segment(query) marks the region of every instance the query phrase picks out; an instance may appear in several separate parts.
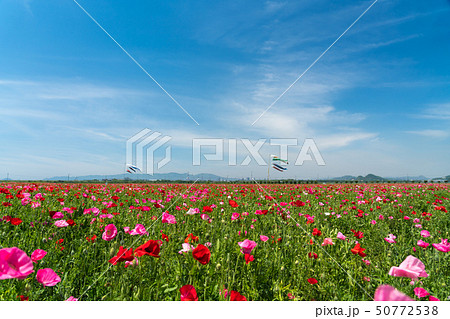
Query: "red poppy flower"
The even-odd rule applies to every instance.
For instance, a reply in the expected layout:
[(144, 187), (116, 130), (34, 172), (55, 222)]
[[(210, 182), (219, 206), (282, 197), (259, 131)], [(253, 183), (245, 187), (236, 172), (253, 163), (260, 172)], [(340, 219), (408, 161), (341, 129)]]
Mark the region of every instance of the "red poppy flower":
[(240, 294), (239, 292), (232, 290), (230, 293), (230, 301), (247, 301), (246, 297)]
[(309, 284), (310, 283), (312, 285), (313, 285), (318, 283), (317, 279), (310, 277), (312, 278), (310, 278), (307, 280)]
[(230, 207), (231, 205), (234, 209), (235, 208), (239, 206), (236, 201), (232, 200), (229, 200)]
[(153, 240), (149, 240), (144, 244), (136, 248), (134, 252), (137, 257), (142, 257), (140, 256), (147, 255), (152, 256), (156, 258), (159, 258), (160, 249), (160, 245), (158, 241)]
[(213, 211), (212, 207), (208, 206), (204, 206), (202, 212), (212, 212)]
[(192, 239), (192, 242), (196, 242), (200, 239), (199, 238), (198, 236), (194, 236), (191, 232), (186, 238), (184, 242), (187, 243), (189, 243)]
[(21, 301), (29, 301), (29, 297), (25, 297), (24, 295), (20, 295), (16, 297), (19, 298), (20, 298)]
[(364, 236), (363, 237), (363, 232), (359, 231), (356, 231), (352, 229), (350, 230), (354, 233), (354, 237), (358, 238), (359, 239), (363, 238)]
[(308, 255), (309, 258), (312, 258), (317, 259), (318, 257), (318, 255), (317, 254), (313, 252), (309, 252)]
[(181, 301), (198, 301), (198, 297), (195, 289), (194, 286), (190, 285), (186, 285), (180, 288), (181, 297)]
[(252, 261), (254, 261), (254, 256), (249, 254), (245, 254), (245, 258), (246, 264), (247, 264)]
[(353, 249), (351, 249), (351, 251), (353, 254), (357, 254), (362, 257), (364, 257), (367, 255), (363, 252), (365, 249), (361, 247), (360, 246), (359, 242), (358, 245), (357, 243)]
[(4, 202), (1, 204), (5, 207), (9, 207), (13, 205), (12, 204), (8, 202)]
[(62, 238), (58, 240), (57, 243), (58, 244), (62, 244), (64, 242), (64, 238), (63, 240)]
[(12, 225), (18, 225), (22, 223), (22, 220), (19, 218), (12, 218), (10, 221)]
[(316, 228), (314, 228), (312, 234), (314, 236), (319, 236), (323, 233), (321, 231)]
[(297, 200), (291, 203), (294, 205), (292, 206), (301, 207), (306, 205), (307, 204), (299, 200)]
[(166, 234), (162, 233), (162, 239), (166, 241), (167, 242), (169, 242), (169, 238)]
[(119, 251), (116, 256), (115, 256), (109, 260), (110, 263), (114, 265), (115, 265), (119, 262), (126, 261), (132, 261), (134, 258), (133, 254), (133, 250), (132, 248), (128, 249), (124, 249), (123, 246), (120, 246)]
[(193, 257), (202, 264), (204, 265), (208, 264), (210, 260), (211, 254), (208, 248), (205, 246), (201, 244), (199, 244), (192, 252)]
[(73, 226), (76, 225), (74, 221), (71, 219), (70, 219), (66, 221), (69, 225), (69, 226)]
[(96, 235), (93, 235), (92, 238), (86, 237), (86, 240), (89, 242), (94, 242), (97, 237)]

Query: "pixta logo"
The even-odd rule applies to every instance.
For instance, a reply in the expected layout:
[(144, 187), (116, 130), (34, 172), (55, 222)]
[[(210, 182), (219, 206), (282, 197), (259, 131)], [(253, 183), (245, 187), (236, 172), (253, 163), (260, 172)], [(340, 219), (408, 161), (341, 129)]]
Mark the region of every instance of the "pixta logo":
[(158, 170), (163, 167), (171, 161), (171, 146), (166, 146), (164, 158), (155, 163), (154, 153), (173, 138), (169, 136), (163, 136), (162, 133), (145, 128), (127, 140), (126, 145), (126, 158), (127, 166), (131, 166), (133, 170), (138, 168), (143, 173), (152, 175), (154, 172), (154, 165), (156, 165)]

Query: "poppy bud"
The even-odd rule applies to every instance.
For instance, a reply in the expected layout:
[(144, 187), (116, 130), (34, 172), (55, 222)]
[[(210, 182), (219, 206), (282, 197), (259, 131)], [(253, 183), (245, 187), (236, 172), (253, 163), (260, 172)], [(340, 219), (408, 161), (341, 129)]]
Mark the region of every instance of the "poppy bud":
[(216, 270), (219, 270), (221, 268), (221, 264), (219, 263), (217, 264), (216, 265)]

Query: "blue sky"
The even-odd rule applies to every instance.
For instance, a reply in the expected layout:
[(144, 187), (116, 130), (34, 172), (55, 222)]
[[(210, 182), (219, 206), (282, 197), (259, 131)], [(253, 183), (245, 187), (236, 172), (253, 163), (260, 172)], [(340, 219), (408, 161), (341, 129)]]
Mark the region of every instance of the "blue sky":
[[(201, 166), (192, 166), (192, 138), (225, 138), (243, 139), (297, 138), (300, 146), (306, 137), (313, 138), (327, 165), (320, 167), (312, 160), (301, 166), (290, 165), (284, 174), (273, 171), (272, 177), (311, 178), (372, 173), (383, 176), (424, 175), (434, 177), (450, 174), (450, 40), (450, 1), (379, 0), (279, 101), (252, 126), (260, 114), (374, 1), (147, 1), (77, 0), (80, 5), (136, 59), (189, 113), (200, 125), (189, 117), (71, 0), (0, 0), (0, 178), (40, 178), (61, 175), (115, 174), (124, 172), (126, 140), (145, 127), (171, 137), (172, 161), (156, 172), (214, 173), (223, 176), (246, 177), (266, 177), (268, 166), (257, 166), (254, 160), (247, 166), (228, 166), (227, 151), (223, 161), (203, 161)], [(301, 146), (289, 148), (289, 161), (294, 162), (300, 150)], [(248, 155), (238, 140), (238, 164)], [(265, 158), (278, 150), (265, 144), (261, 152)], [(164, 157), (163, 150), (155, 156)]]

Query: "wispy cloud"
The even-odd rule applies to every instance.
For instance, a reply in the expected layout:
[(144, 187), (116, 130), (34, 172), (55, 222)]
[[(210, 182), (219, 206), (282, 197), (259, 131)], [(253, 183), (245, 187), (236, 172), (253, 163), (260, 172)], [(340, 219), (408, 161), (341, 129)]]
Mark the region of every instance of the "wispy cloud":
[(440, 104), (433, 104), (428, 107), (427, 107), (421, 114), (415, 115), (423, 118), (441, 120), (450, 120), (450, 103), (442, 103)]
[(407, 131), (407, 133), (421, 136), (425, 137), (434, 138), (440, 138), (438, 139), (447, 138), (450, 134), (450, 132), (442, 130), (437, 130), (427, 129), (429, 130), (411, 131)]

